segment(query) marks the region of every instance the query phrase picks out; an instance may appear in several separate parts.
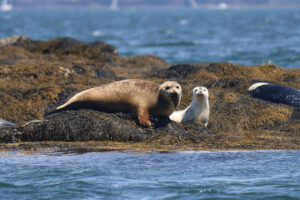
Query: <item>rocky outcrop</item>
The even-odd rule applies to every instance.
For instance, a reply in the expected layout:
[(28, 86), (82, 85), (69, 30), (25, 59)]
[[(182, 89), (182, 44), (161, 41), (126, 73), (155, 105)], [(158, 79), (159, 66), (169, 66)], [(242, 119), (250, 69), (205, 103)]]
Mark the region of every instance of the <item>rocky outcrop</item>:
[[(69, 38), (59, 38), (48, 41), (34, 41), (22, 36), (0, 40), (0, 117), (16, 123), (16, 127), (0, 127), (0, 143), (10, 143), (34, 141), (113, 141), (152, 144), (175, 145), (191, 147), (197, 146), (201, 149), (300, 149), (300, 108), (277, 104), (253, 98), (247, 92), (248, 86), (257, 81), (262, 81), (300, 88), (300, 69), (286, 69), (273, 65), (251, 66), (243, 66), (230, 63), (207, 63), (170, 65), (158, 57), (149, 55), (125, 58), (117, 55), (116, 48), (103, 42), (85, 43)], [(58, 105), (64, 102), (78, 91), (125, 78), (141, 78), (161, 83), (167, 80), (174, 80), (179, 82), (183, 89), (183, 97), (179, 109), (185, 108), (191, 101), (193, 87), (203, 85), (209, 89), (211, 113), (207, 130), (199, 124), (182, 125), (158, 116), (151, 116), (151, 120), (155, 124), (149, 128), (145, 128), (138, 125), (136, 115), (128, 113), (106, 113), (99, 111), (83, 109), (75, 111), (66, 111), (47, 116), (43, 115)]]
[(25, 36), (21, 36), (15, 35), (17, 36), (13, 36), (8, 38), (2, 39), (0, 39), (0, 47), (10, 46), (13, 45), (17, 45), (22, 44), (34, 42), (31, 39)]

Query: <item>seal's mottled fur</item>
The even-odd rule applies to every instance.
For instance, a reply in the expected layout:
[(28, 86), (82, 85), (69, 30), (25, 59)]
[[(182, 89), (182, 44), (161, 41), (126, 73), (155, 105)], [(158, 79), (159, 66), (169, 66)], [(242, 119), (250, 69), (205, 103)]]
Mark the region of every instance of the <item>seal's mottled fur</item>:
[(181, 87), (177, 82), (171, 81), (164, 82), (160, 85), (154, 82), (150, 81), (135, 79), (128, 79), (125, 80), (114, 82), (89, 89), (83, 91), (78, 93), (72, 97), (64, 104), (56, 108), (56, 111), (58, 111), (75, 108), (88, 107), (92, 107), (103, 111), (114, 112), (137, 112), (139, 122), (143, 125), (151, 125), (149, 118), (149, 113), (161, 115), (168, 117), (175, 109), (178, 105), (180, 101), (182, 93)]

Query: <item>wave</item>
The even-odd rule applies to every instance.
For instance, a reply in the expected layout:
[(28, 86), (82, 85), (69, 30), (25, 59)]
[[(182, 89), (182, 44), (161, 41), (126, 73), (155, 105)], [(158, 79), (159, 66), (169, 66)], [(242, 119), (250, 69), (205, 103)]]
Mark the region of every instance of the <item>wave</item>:
[(149, 47), (155, 47), (160, 46), (164, 47), (171, 46), (200, 46), (201, 44), (200, 42), (196, 41), (175, 41), (173, 42), (159, 42), (151, 43), (147, 43), (144, 45), (142, 46)]
[(103, 36), (104, 34), (100, 31), (96, 30), (92, 32), (92, 35), (95, 37)]
[(15, 188), (19, 186), (13, 184), (2, 182), (0, 182), (0, 188)]

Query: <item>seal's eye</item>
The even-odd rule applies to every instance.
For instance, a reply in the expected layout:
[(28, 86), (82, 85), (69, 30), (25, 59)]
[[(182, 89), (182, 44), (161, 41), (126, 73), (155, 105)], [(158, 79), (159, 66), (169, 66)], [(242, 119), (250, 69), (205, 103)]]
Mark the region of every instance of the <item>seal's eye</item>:
[(181, 87), (177, 86), (175, 87), (178, 89)]
[(194, 92), (197, 92), (198, 90), (199, 89), (195, 89)]
[(171, 88), (168, 86), (164, 89), (169, 90)]

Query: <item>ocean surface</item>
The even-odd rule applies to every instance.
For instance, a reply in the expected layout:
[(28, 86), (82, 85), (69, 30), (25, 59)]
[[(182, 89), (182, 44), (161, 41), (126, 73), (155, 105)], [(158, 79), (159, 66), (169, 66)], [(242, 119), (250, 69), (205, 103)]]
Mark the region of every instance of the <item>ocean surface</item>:
[[(129, 199), (271, 199), (300, 199), (300, 151), (240, 151), (218, 152), (177, 152), (173, 153), (113, 151), (111, 152), (97, 152), (80, 154), (72, 153), (45, 153), (25, 154), (18, 152), (0, 152), (0, 199)], [(117, 47), (121, 56), (133, 56), (147, 54), (154, 54), (173, 64), (179, 63), (217, 62), (224, 61), (247, 65), (256, 65), (271, 63), (287, 68), (300, 68), (300, 10), (294, 9), (222, 10), (203, 10), (182, 9), (178, 10), (118, 10), (114, 11), (104, 10), (24, 10), (8, 12), (0, 12), (0, 38), (16, 35), (25, 35), (36, 40), (47, 40), (58, 37), (71, 37), (84, 41), (95, 41), (99, 40), (112, 44)]]
[(0, 199), (20, 199), (24, 200), (39, 199), (154, 199), (239, 199), (285, 200), (300, 199), (300, 151), (256, 151), (200, 152), (192, 151), (169, 153), (147, 152), (136, 153), (125, 151), (99, 152), (80, 154), (71, 153), (33, 154), (25, 154), (9, 152), (0, 153)]
[(173, 64), (178, 63), (218, 62), (223, 61), (246, 65), (258, 65), (266, 63), (271, 63), (287, 68), (300, 68), (300, 9), (265, 9), (233, 10), (195, 10), (191, 9), (149, 10), (81, 10), (24, 10), (8, 12), (0, 12), (0, 39), (13, 35), (25, 35), (37, 40), (46, 40), (58, 37), (71, 37), (85, 41), (93, 41), (100, 40), (112, 44), (117, 47), (121, 56), (131, 56), (147, 54), (154, 54)]

